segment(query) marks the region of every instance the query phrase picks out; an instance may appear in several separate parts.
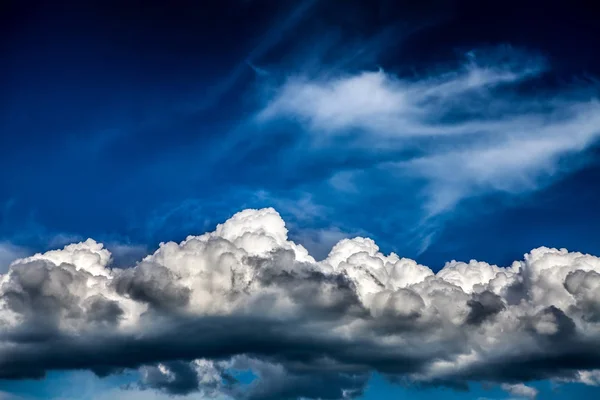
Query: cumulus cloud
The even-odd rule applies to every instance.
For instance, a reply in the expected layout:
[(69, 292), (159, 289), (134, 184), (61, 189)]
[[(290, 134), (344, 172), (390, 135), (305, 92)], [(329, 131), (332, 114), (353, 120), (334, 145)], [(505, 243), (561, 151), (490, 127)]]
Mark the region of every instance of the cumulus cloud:
[[(383, 70), (313, 76), (299, 75), (289, 77), (274, 93), (257, 116), (258, 123), (290, 119), (304, 127), (319, 147), (333, 146), (338, 152), (341, 145), (364, 151), (381, 153), (399, 149), (412, 150), (392, 160), (387, 157), (376, 159), (374, 167), (394, 172), (398, 179), (427, 182), (423, 193), (428, 197), (425, 207), (425, 215), (431, 217), (449, 210), (464, 198), (492, 191), (519, 193), (537, 189), (562, 172), (581, 166), (584, 162), (580, 156), (576, 161), (568, 157), (586, 149), (595, 142), (600, 134), (600, 105), (597, 88), (590, 84), (583, 89), (574, 85), (552, 89), (539, 83), (552, 68), (541, 56), (509, 47), (470, 51), (457, 67), (442, 66), (430, 73), (413, 76), (397, 75)], [(332, 176), (332, 185), (343, 188), (352, 187), (351, 172)], [(334, 138), (345, 137), (345, 144)]]
[[(194, 393), (238, 399), (328, 399), (353, 398), (362, 394), (371, 373), (378, 372), (396, 382), (464, 387), (474, 381), (497, 384), (513, 394), (533, 398), (536, 392), (522, 382), (544, 379), (596, 383), (600, 362), (600, 320), (596, 317), (600, 299), (597, 294), (600, 257), (559, 249), (537, 248), (509, 266), (501, 267), (479, 261), (449, 262), (438, 272), (395, 254), (383, 255), (374, 241), (361, 237), (340, 240), (323, 261), (316, 261), (304, 247), (289, 240), (285, 223), (274, 209), (243, 210), (211, 232), (186, 238), (182, 243), (167, 242), (129, 268), (110, 268), (111, 253), (92, 239), (14, 261), (6, 274), (0, 275), (0, 379), (39, 378), (51, 370), (90, 370), (101, 376), (131, 369), (139, 370), (141, 379), (136, 389), (183, 395)], [(254, 378), (249, 382), (236, 378), (236, 371), (250, 371)]]
[(521, 383), (519, 384), (503, 384), (502, 389), (506, 391), (513, 396), (520, 398), (535, 399), (538, 394), (538, 390), (532, 387), (527, 386)]

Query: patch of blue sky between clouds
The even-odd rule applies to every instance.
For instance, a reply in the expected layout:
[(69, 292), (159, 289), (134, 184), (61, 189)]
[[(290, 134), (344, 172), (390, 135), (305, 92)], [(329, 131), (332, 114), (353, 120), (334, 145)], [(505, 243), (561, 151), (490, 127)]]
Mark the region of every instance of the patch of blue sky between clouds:
[[(137, 372), (132, 372), (126, 374), (100, 378), (89, 372), (52, 372), (44, 381), (8, 381), (0, 382), (0, 400), (38, 400), (47, 398), (66, 400), (164, 400), (176, 398), (183, 400), (199, 400), (214, 399), (231, 400), (226, 396), (208, 397), (198, 393), (194, 393), (175, 397), (159, 391), (141, 389), (135, 382), (139, 377)], [(384, 398), (398, 398), (410, 400), (432, 400), (442, 398), (446, 400), (517, 400), (544, 399), (561, 399), (568, 395), (570, 399), (585, 400), (592, 398), (597, 392), (597, 387), (570, 383), (535, 382), (524, 385), (487, 386), (479, 384), (471, 384), (468, 391), (456, 391), (446, 388), (427, 387), (416, 391), (414, 387), (404, 387), (390, 382), (378, 374), (373, 374), (362, 398), (366, 400), (376, 400)], [(239, 371), (231, 371), (234, 377), (244, 384), (250, 384), (255, 377), (251, 372)]]

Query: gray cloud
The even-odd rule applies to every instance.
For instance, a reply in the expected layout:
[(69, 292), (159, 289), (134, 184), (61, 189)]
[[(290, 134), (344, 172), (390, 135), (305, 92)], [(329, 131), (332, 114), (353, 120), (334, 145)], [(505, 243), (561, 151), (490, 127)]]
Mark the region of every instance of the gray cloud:
[(126, 296), (136, 301), (147, 303), (157, 309), (172, 309), (184, 306), (188, 303), (189, 299), (190, 289), (177, 284), (175, 277), (170, 270), (161, 265), (147, 262), (143, 262), (131, 269), (126, 269), (111, 282), (118, 294)]
[[(476, 261), (447, 263), (438, 274), (412, 260), (382, 253), (372, 240), (364, 238), (342, 239), (323, 261), (317, 261), (301, 246), (289, 240), (284, 222), (273, 209), (241, 211), (211, 232), (178, 243), (168, 242), (130, 268), (110, 268), (111, 255), (102, 245), (91, 240), (16, 261), (0, 279), (0, 379), (38, 378), (53, 370), (88, 369), (101, 376), (129, 369), (139, 369), (142, 377), (138, 388), (173, 394), (200, 393), (244, 399), (349, 398), (361, 395), (372, 372), (378, 372), (392, 380), (415, 385), (443, 385), (462, 389), (469, 380), (503, 385), (516, 391), (522, 382), (540, 379), (568, 380), (594, 384), (600, 365), (600, 322), (597, 317), (600, 300), (597, 294), (600, 259), (591, 255), (546, 248), (535, 249), (507, 268)], [(249, 383), (236, 380), (234, 371), (250, 370), (256, 379)]]
[(472, 299), (466, 303), (471, 308), (466, 321), (469, 324), (480, 324), (488, 318), (497, 314), (506, 308), (501, 297), (489, 291), (485, 291), (483, 292), (474, 294)]

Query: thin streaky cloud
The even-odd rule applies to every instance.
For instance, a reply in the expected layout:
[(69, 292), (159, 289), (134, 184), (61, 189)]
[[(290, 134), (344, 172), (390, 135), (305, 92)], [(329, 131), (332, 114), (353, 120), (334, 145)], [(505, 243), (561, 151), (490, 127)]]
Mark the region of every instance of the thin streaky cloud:
[[(395, 172), (400, 182), (407, 179), (424, 179), (427, 183), (424, 192), (428, 198), (422, 210), (427, 218), (452, 210), (462, 199), (492, 191), (501, 191), (515, 194), (533, 191), (565, 172), (564, 158), (584, 151), (595, 143), (600, 133), (600, 105), (597, 91), (571, 88), (540, 93), (523, 91), (522, 86), (540, 78), (550, 66), (539, 54), (529, 54), (510, 47), (469, 52), (463, 65), (454, 70), (415, 78), (396, 76), (384, 71), (343, 74), (325, 79), (293, 76), (286, 80), (256, 116), (256, 122), (262, 125), (278, 120), (292, 120), (304, 128), (306, 133), (321, 147), (327, 147), (329, 143), (341, 144), (327, 138), (352, 135), (346, 146), (368, 153), (375, 150), (411, 148), (419, 149), (415, 156), (379, 164), (377, 168)], [(582, 167), (582, 163), (570, 163), (567, 169)], [(430, 141), (439, 136), (439, 142)]]
[(284, 39), (285, 35), (298, 24), (319, 0), (303, 0), (288, 15), (268, 30), (260, 39), (258, 45), (251, 50), (243, 61), (239, 62), (230, 72), (226, 74), (226, 78), (209, 88), (207, 92), (195, 106), (195, 110), (202, 110), (210, 108), (219, 102), (221, 98), (234, 88), (235, 85), (238, 84), (249, 67), (261, 76), (264, 70), (255, 67), (254, 63), (259, 62), (260, 57)]

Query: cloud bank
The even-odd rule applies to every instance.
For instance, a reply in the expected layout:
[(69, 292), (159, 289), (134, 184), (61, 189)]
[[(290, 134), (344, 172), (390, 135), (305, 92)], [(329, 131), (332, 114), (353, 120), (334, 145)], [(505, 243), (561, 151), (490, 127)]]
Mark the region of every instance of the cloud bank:
[[(598, 384), (600, 352), (600, 258), (563, 249), (537, 248), (506, 268), (477, 261), (450, 261), (438, 272), (395, 254), (383, 255), (372, 240), (360, 237), (338, 241), (325, 260), (318, 262), (301, 246), (289, 240), (284, 222), (274, 209), (243, 210), (208, 234), (190, 236), (181, 243), (168, 242), (130, 268), (109, 268), (112, 254), (93, 239), (15, 261), (0, 279), (0, 379), (41, 378), (49, 370), (88, 369), (101, 376), (129, 369), (139, 369), (141, 378), (137, 389), (157, 390), (172, 394), (200, 393), (238, 399), (352, 398), (361, 395), (372, 372), (377, 372), (403, 384), (436, 385), (464, 388), (469, 381), (502, 384), (509, 391), (533, 398), (536, 393), (520, 383), (544, 379)], [(251, 382), (238, 378), (236, 371), (251, 371)]]

